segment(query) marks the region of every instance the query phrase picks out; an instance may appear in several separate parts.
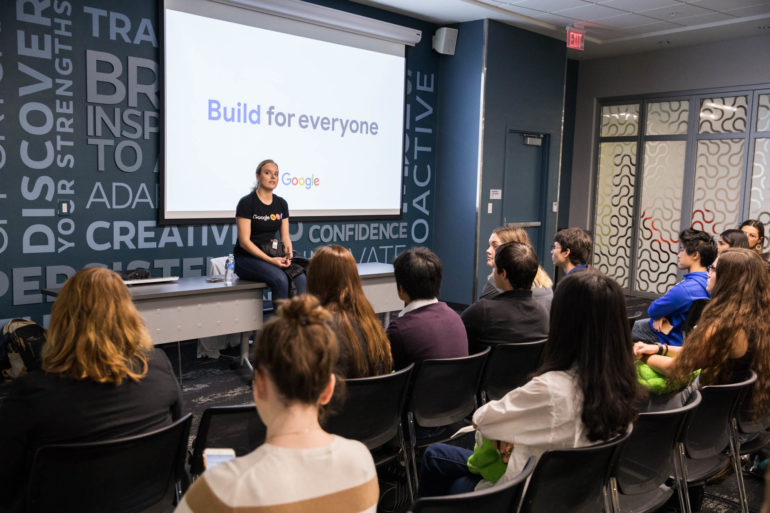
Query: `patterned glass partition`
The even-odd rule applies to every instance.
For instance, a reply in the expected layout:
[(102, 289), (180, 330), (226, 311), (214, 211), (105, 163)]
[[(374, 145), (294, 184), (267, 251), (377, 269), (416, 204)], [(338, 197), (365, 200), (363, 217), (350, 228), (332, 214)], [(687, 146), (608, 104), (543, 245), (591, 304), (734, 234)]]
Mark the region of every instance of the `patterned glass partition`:
[(629, 105), (615, 105), (602, 107), (601, 133), (600, 137), (614, 137), (635, 136), (638, 132), (639, 104), (631, 104)]
[[(770, 138), (755, 138), (751, 192), (750, 208), (748, 217), (752, 219), (758, 219), (764, 223), (766, 227), (770, 227)], [(766, 239), (765, 248), (767, 252), (770, 245)]]
[(687, 134), (688, 127), (689, 107), (689, 101), (668, 101), (666, 102), (656, 102), (647, 104), (647, 111), (645, 135), (682, 135)]
[(715, 139), (698, 141), (693, 200), (692, 223), (693, 227), (714, 234), (718, 234), (727, 229), (736, 227), (740, 224), (739, 211), (741, 204), (741, 188), (743, 176), (743, 156), (745, 144), (745, 139)]
[(770, 94), (761, 94), (758, 99), (758, 105), (756, 129), (758, 131), (770, 131)]
[(747, 96), (726, 96), (728, 97), (710, 98), (701, 99), (699, 134), (715, 134), (745, 132), (747, 123), (748, 105)]
[(634, 193), (636, 170), (636, 142), (602, 142), (600, 148), (599, 173), (594, 235), (594, 253), (593, 264), (603, 272), (615, 278), (622, 287), (629, 287), (629, 272), (631, 261), (631, 247), (632, 225), (634, 213)]
[(639, 291), (662, 294), (676, 282), (677, 268), (678, 235), (680, 231), (680, 223), (686, 149), (686, 141), (647, 141), (644, 147), (644, 160), (637, 244), (635, 289)]

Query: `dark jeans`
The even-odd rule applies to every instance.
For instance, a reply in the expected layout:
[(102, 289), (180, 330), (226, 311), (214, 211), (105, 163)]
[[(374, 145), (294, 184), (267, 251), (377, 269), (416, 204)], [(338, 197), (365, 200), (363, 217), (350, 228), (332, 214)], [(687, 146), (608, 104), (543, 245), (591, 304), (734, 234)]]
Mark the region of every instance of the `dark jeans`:
[[(248, 255), (240, 255), (235, 257), (235, 272), (239, 278), (252, 281), (265, 282), (271, 288), (273, 301), (288, 298), (289, 290), (289, 279), (282, 269), (261, 259)], [(305, 274), (301, 274), (293, 279), (298, 295), (306, 293), (306, 278)]]
[(422, 459), (422, 465), (420, 471), (418, 497), (428, 496), (449, 495), (470, 492), (474, 490), (476, 485), (481, 479), (481, 475), (471, 474), (467, 466), (467, 460), (473, 452), (467, 449), (447, 444), (432, 444), (426, 450)]
[(640, 341), (652, 344), (658, 343), (659, 339), (656, 332), (651, 328), (649, 318), (636, 320), (632, 328), (631, 333), (633, 341)]

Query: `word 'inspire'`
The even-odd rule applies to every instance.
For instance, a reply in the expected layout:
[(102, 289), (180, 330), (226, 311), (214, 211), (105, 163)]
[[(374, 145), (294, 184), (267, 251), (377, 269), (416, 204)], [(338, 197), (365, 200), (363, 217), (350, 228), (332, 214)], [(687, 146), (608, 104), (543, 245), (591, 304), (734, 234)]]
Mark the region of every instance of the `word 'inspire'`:
[[(285, 128), (291, 128), (298, 127), (304, 130), (317, 130), (338, 132), (342, 138), (347, 134), (370, 135), (377, 136), (379, 129), (378, 122), (308, 114), (278, 111), (272, 104), (264, 112), (264, 121), (266, 126)], [(208, 99), (207, 116), (209, 121), (216, 122), (235, 123), (257, 125), (263, 125), (262, 109), (261, 105), (250, 106), (247, 102), (237, 102), (235, 106), (227, 106), (215, 99)]]

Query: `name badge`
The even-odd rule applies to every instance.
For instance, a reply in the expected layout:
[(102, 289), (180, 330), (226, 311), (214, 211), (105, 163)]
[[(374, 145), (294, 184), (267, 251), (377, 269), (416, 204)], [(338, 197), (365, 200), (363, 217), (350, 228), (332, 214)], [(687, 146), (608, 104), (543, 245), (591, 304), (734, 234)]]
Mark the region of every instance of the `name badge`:
[(272, 241), (272, 249), (277, 250), (278, 246), (278, 241), (274, 239)]

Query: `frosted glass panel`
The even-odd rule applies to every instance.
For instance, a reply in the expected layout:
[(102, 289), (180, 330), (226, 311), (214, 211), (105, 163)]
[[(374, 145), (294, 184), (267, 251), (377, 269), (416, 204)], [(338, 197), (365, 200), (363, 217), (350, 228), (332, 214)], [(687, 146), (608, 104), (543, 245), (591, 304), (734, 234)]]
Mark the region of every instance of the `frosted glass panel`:
[(704, 134), (731, 133), (746, 131), (747, 117), (747, 96), (729, 96), (731, 97), (709, 98), (701, 100), (699, 133)]
[(689, 110), (689, 101), (671, 101), (669, 102), (661, 102), (651, 103), (647, 104), (646, 135), (675, 135), (687, 133)]
[(744, 139), (725, 139), (723, 140), (700, 140), (698, 144), (694, 190), (692, 220), (693, 226), (713, 234), (718, 234), (729, 228), (735, 228), (740, 224), (739, 215), (742, 175), (741, 169), (744, 150)]
[(618, 105), (602, 107), (601, 133), (601, 137), (635, 136), (638, 132), (639, 104), (632, 104), (630, 105)]
[[(754, 219), (758, 219), (764, 223), (767, 231), (770, 226), (770, 138), (759, 138), (755, 140), (755, 146), (753, 160), (753, 167), (749, 218)], [(770, 243), (766, 239), (765, 248), (766, 252), (770, 247)]]
[(665, 293), (677, 280), (677, 266), (678, 236), (680, 231), (680, 217), (682, 202), (682, 189), (686, 149), (686, 141), (647, 141), (645, 145), (643, 180), (638, 229), (637, 264), (635, 290), (660, 294)]
[(600, 270), (616, 279), (621, 286), (627, 288), (629, 284), (629, 275), (634, 198), (634, 187), (636, 172), (636, 142), (600, 143), (599, 175), (594, 236), (595, 249), (593, 262)]
[(770, 94), (759, 95), (756, 131), (770, 131)]

